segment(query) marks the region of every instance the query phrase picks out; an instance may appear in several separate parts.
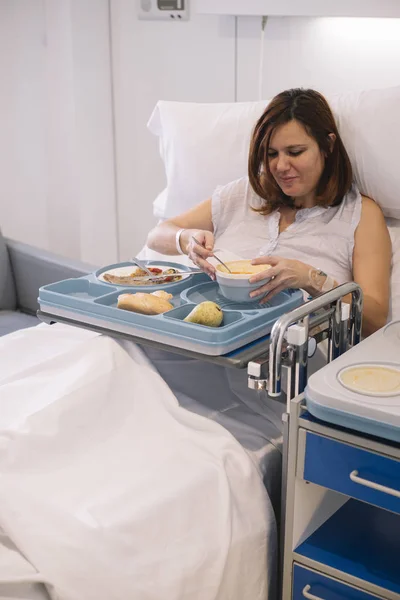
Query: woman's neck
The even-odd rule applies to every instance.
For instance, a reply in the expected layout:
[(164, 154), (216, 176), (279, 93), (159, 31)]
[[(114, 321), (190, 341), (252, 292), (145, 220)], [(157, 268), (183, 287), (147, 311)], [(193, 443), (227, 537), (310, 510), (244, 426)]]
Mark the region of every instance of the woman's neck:
[(313, 193), (300, 197), (292, 198), (294, 205), (294, 206), (297, 210), (299, 209), (308, 208), (312, 208), (317, 205), (316, 197), (315, 193)]

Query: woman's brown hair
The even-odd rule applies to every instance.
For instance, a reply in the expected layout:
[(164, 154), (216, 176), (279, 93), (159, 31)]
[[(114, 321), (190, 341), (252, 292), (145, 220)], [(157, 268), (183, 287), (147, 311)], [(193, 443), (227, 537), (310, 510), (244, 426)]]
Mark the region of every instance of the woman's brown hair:
[[(294, 206), (293, 199), (284, 194), (270, 172), (268, 156), (268, 152), (271, 136), (276, 128), (293, 120), (302, 124), (309, 136), (315, 139), (320, 149), (326, 157), (324, 169), (318, 184), (316, 192), (316, 203), (321, 206), (338, 206), (352, 185), (352, 169), (349, 157), (339, 134), (331, 109), (323, 96), (314, 90), (297, 88), (285, 91), (277, 95), (269, 104), (255, 126), (250, 145), (248, 169), (250, 183), (256, 194), (264, 200), (263, 205), (255, 210), (264, 214), (268, 214), (281, 206)], [(330, 146), (329, 133), (334, 133), (336, 137), (332, 150)]]

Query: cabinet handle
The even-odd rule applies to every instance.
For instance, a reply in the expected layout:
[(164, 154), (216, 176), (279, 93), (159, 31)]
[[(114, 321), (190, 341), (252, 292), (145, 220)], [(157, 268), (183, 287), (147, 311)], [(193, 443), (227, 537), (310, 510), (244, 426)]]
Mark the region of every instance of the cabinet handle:
[(380, 491), (393, 496), (400, 498), (400, 491), (379, 484), (365, 479), (358, 476), (358, 470), (353, 470), (349, 476), (352, 481), (356, 483), (378, 491)]
[(311, 590), (311, 586), (310, 585), (306, 585), (303, 589), (302, 591), (302, 595), (309, 600), (323, 600), (323, 599), (308, 592)]

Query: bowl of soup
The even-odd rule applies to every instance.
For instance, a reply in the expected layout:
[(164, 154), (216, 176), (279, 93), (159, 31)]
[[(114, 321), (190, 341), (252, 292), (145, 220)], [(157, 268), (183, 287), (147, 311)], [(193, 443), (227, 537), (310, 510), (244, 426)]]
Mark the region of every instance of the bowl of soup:
[(267, 275), (264, 280), (250, 284), (249, 280), (252, 275), (262, 272), (267, 272), (270, 267), (269, 265), (252, 265), (250, 260), (236, 260), (234, 261), (228, 261), (225, 263), (232, 272), (228, 272), (223, 265), (218, 264), (216, 267), (216, 280), (218, 283), (221, 294), (228, 299), (236, 303), (255, 302), (263, 296), (251, 298), (249, 294), (266, 283), (269, 279)]

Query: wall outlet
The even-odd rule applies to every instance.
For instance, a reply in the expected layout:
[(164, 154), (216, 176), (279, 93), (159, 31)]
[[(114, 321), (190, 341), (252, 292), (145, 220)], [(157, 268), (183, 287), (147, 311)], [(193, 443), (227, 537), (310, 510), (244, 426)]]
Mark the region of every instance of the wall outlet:
[(141, 20), (150, 20), (181, 21), (189, 19), (189, 0), (138, 0), (138, 18)]

